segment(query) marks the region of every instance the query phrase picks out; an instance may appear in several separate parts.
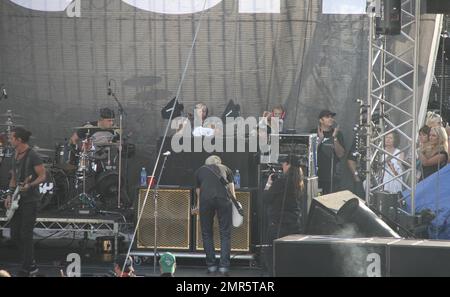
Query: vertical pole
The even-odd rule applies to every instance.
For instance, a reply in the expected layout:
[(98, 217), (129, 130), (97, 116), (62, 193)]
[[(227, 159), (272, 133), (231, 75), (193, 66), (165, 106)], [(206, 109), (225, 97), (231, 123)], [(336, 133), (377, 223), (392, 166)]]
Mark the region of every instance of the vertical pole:
[(371, 126), (372, 118), (372, 88), (373, 80), (372, 76), (373, 68), (373, 49), (375, 22), (376, 13), (372, 11), (369, 11), (369, 31), (368, 64), (368, 74), (367, 97), (367, 119), (366, 148), (367, 151), (366, 156), (366, 180), (365, 199), (367, 204), (370, 205), (371, 174), (371, 146), (372, 124)]
[[(417, 153), (416, 151), (417, 133), (417, 104), (419, 97), (419, 73), (418, 71), (419, 67), (420, 31), (420, 0), (415, 0), (415, 36), (414, 59), (414, 66), (413, 85), (414, 93), (413, 91), (412, 112), (412, 133), (411, 137), (412, 145), (412, 157), (415, 158)], [(416, 174), (416, 168), (415, 161), (412, 167), (411, 190), (411, 214), (415, 216), (415, 204)]]

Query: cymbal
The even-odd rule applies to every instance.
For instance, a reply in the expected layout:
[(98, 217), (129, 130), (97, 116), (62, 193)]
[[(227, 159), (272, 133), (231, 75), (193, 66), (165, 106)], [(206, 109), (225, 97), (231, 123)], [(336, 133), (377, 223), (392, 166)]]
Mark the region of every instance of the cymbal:
[(96, 126), (85, 126), (81, 127), (75, 127), (72, 129), (77, 130), (96, 130), (94, 131), (103, 130), (107, 130), (105, 131), (111, 130), (115, 130), (120, 128), (118, 127), (113, 127), (107, 128)]
[(161, 77), (157, 76), (135, 76), (135, 77), (125, 80), (123, 83), (124, 86), (137, 87), (141, 87), (152, 86), (158, 84), (162, 79)]
[(7, 113), (0, 114), (0, 117), (4, 117), (19, 118), (25, 118), (21, 115), (10, 112), (5, 112)]
[(98, 147), (118, 147), (119, 145), (119, 143), (112, 143), (106, 142), (108, 143), (96, 143), (95, 146)]
[(34, 150), (39, 153), (44, 153), (49, 152), (47, 153), (53, 152), (56, 150), (52, 149), (41, 148), (37, 146), (34, 146), (33, 149)]

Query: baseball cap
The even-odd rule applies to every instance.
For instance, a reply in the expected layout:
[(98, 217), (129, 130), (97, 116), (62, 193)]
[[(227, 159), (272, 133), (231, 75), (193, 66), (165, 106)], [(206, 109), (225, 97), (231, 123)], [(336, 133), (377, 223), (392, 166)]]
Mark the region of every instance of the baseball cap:
[(329, 110), (322, 110), (319, 114), (318, 118), (320, 119), (327, 116), (331, 116), (330, 115), (334, 117), (337, 114), (333, 112), (332, 112)]
[(100, 118), (105, 119), (111, 119), (115, 118), (115, 115), (114, 111), (109, 108), (101, 108), (100, 111)]
[(175, 264), (176, 260), (175, 256), (171, 253), (169, 252), (165, 252), (167, 253), (162, 254), (159, 261), (160, 266), (163, 273), (174, 273), (175, 269)]

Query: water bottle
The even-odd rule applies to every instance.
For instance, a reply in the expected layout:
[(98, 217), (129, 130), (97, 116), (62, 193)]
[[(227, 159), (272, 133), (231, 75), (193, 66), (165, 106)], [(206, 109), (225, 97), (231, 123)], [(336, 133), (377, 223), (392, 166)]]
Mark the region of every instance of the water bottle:
[(142, 187), (146, 187), (147, 185), (147, 173), (145, 168), (144, 166), (141, 170), (140, 179), (140, 186)]
[(240, 174), (239, 170), (236, 170), (236, 172), (234, 176), (234, 180), (235, 188), (238, 189), (240, 188)]

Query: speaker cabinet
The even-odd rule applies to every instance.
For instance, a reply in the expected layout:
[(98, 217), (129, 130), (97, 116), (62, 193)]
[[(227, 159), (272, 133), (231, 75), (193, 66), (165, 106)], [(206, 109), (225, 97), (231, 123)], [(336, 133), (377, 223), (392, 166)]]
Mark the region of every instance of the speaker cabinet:
[(421, 13), (438, 14), (446, 14), (450, 13), (450, 0), (427, 0), (423, 1), (423, 0), (421, 2)]
[(274, 276), (279, 277), (312, 277), (316, 276), (327, 277), (357, 276), (366, 277), (450, 277), (449, 267), (450, 259), (450, 242), (446, 241), (410, 239), (382, 238), (375, 237), (369, 238), (347, 238), (327, 236), (290, 235), (274, 241)]
[(291, 235), (274, 241), (274, 276), (279, 277), (377, 277), (387, 276), (387, 245), (399, 239), (373, 238), (356, 238), (352, 239), (329, 236), (317, 236)]
[(363, 200), (360, 199), (350, 191), (343, 191), (326, 195), (315, 198), (312, 203), (306, 231), (307, 234), (322, 235), (335, 235), (344, 236), (352, 238), (357, 237), (371, 237), (375, 236), (382, 237), (394, 237), (399, 238), (400, 236), (385, 223), (380, 219), (365, 205)]
[(338, 220), (337, 214), (341, 207), (348, 201), (358, 197), (349, 191), (342, 191), (340, 192), (334, 193), (317, 197), (312, 200), (309, 210), (308, 219), (306, 226), (306, 234), (323, 235), (332, 235), (340, 233), (345, 227), (343, 223)]
[[(241, 203), (244, 211), (244, 221), (242, 225), (238, 228), (232, 227), (231, 234), (231, 251), (240, 252), (246, 252), (250, 251), (251, 221), (251, 191), (236, 191), (236, 196), (237, 200)], [(201, 232), (201, 226), (199, 216), (196, 216), (196, 251), (203, 251), (203, 242)], [(220, 250), (220, 234), (218, 220), (216, 215), (214, 219), (214, 225), (213, 229), (214, 235), (214, 243), (216, 251)]]
[[(157, 209), (157, 231), (156, 244), (157, 248), (165, 249), (186, 250), (190, 250), (191, 222), (191, 217), (190, 212), (192, 191), (189, 189), (160, 189), (158, 190)], [(138, 216), (143, 208), (143, 212), (137, 232), (137, 248), (148, 249), (154, 248), (155, 236), (154, 230), (155, 226), (154, 221), (154, 190), (150, 190), (145, 207), (143, 204), (145, 197), (146, 189), (140, 189), (138, 203)]]

